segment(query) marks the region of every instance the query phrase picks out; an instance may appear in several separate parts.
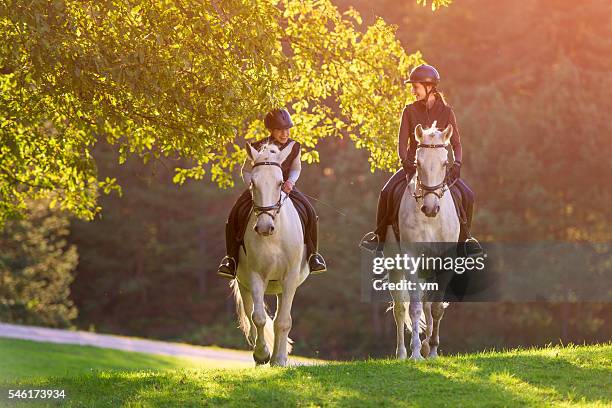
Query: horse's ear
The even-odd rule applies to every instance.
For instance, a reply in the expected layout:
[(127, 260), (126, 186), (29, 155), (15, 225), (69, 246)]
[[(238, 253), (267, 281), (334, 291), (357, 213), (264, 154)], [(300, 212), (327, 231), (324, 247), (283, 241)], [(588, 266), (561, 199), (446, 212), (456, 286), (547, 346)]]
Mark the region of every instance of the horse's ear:
[(417, 124), (414, 131), (416, 140), (418, 143), (422, 143), (423, 141), (423, 130), (421, 124)]
[(246, 143), (247, 147), (246, 148), (248, 157), (252, 160), (250, 161), (255, 161), (256, 158), (259, 152), (255, 148), (254, 149), (250, 143)]
[(446, 144), (448, 143), (453, 133), (453, 128), (452, 124), (448, 124), (448, 125), (442, 134), (443, 138), (443, 143)]
[(283, 163), (286, 158), (290, 155), (294, 147), (295, 141), (291, 141), (288, 145), (281, 150), (279, 156), (278, 163)]

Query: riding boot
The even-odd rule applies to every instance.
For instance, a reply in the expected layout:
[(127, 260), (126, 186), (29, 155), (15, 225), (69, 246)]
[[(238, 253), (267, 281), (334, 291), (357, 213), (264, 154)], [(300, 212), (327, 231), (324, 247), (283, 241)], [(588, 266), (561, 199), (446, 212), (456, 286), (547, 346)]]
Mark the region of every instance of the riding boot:
[(471, 227), (473, 212), (473, 207), (475, 199), (472, 191), (465, 183), (462, 179), (458, 179), (456, 183), (461, 193), (461, 203), (465, 217), (465, 222), (460, 222), (459, 247), (459, 256), (468, 257), (475, 257), (483, 255), (483, 249), (479, 243), (471, 234)]
[(387, 227), (387, 219), (386, 215), (387, 209), (387, 192), (383, 189), (380, 193), (377, 207), (376, 222), (376, 229), (373, 231), (366, 234), (362, 239), (359, 245), (362, 248), (374, 253), (381, 253), (384, 245), (384, 238)]
[(378, 256), (382, 256), (382, 251), (385, 243), (388, 226), (393, 222), (394, 211), (393, 194), (394, 190), (402, 181), (406, 179), (406, 170), (402, 168), (395, 173), (387, 182), (380, 191), (377, 208), (376, 221), (376, 229), (366, 234), (362, 239), (359, 245), (362, 248), (374, 253)]
[(225, 256), (222, 260), (218, 268), (217, 273), (220, 276), (230, 279), (236, 279), (236, 263), (235, 258), (229, 256)]
[(234, 224), (229, 220), (227, 221), (225, 230), (226, 234), (226, 249), (227, 255), (222, 260), (218, 268), (217, 273), (220, 276), (230, 279), (235, 279), (236, 275), (237, 263), (239, 251), (239, 244), (234, 235)]
[(244, 235), (252, 205), (250, 190), (245, 190), (237, 200), (231, 210), (227, 221), (225, 230), (226, 244), (226, 255), (221, 262), (216, 273), (220, 276), (231, 279), (235, 279), (236, 275), (237, 266), (239, 259), (239, 254), (240, 246), (243, 240)]
[(327, 270), (326, 264), (324, 259), (318, 252), (318, 216), (315, 215), (315, 220), (314, 225), (310, 225), (309, 238), (305, 241), (307, 241), (307, 246), (308, 262), (309, 268), (311, 275), (321, 274)]

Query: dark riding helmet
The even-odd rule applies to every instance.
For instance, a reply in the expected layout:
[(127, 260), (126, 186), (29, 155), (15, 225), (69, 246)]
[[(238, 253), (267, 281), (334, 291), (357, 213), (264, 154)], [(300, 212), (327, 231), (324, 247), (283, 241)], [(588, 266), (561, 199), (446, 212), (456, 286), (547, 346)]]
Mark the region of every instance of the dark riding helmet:
[(440, 81), (440, 76), (437, 70), (433, 66), (425, 64), (421, 64), (413, 69), (410, 73), (408, 80), (404, 81), (404, 83), (421, 83), (430, 84), (436, 86)]
[(269, 112), (266, 116), (264, 120), (265, 127), (268, 129), (286, 129), (290, 128), (294, 126), (289, 113), (286, 109), (282, 108), (283, 109), (276, 109)]

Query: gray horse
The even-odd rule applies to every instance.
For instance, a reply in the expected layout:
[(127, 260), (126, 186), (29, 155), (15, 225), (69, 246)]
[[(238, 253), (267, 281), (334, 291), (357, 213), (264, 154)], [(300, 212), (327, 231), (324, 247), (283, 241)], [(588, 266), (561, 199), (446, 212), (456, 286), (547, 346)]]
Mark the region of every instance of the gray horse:
[[(420, 124), (415, 127), (415, 135), (418, 146), (416, 153), (417, 171), (404, 192), (399, 211), (399, 219), (400, 241), (408, 243), (423, 242), (458, 242), (460, 224), (451, 195), (445, 182), (447, 162), (447, 146), (454, 130), (450, 124), (444, 131), (438, 131), (435, 121), (430, 128), (423, 130)], [(411, 332), (411, 359), (420, 360), (424, 357), (437, 357), (437, 350), (439, 343), (439, 326), (447, 303), (423, 301), (423, 292), (417, 284), (416, 290), (391, 290), (393, 301), (393, 311), (397, 329), (397, 342), (396, 355), (398, 359), (407, 359), (407, 352), (404, 341), (404, 332), (406, 325)], [(392, 271), (389, 277), (391, 282), (398, 282), (405, 276), (398, 271)], [(390, 227), (387, 233), (387, 243), (398, 244)], [(422, 343), (419, 336), (420, 329), (426, 329), (425, 339)]]
[[(288, 354), (291, 350), (291, 341), (288, 336), (292, 324), (291, 313), (292, 303), (297, 287), (303, 283), (309, 274), (302, 228), (298, 213), (292, 202), (281, 189), (283, 178), (280, 165), (292, 149), (286, 148), (281, 151), (272, 144), (263, 146), (260, 152), (248, 145), (248, 154), (253, 163), (251, 187), (253, 199), (253, 210), (250, 216), (244, 237), (244, 247), (241, 251), (237, 272), (237, 278), (231, 284), (234, 294), (240, 326), (249, 342), (253, 347), (253, 354), (256, 364), (264, 364), (269, 361), (271, 365), (286, 366)], [(277, 294), (277, 311), (273, 322), (268, 315), (264, 301), (264, 294)]]

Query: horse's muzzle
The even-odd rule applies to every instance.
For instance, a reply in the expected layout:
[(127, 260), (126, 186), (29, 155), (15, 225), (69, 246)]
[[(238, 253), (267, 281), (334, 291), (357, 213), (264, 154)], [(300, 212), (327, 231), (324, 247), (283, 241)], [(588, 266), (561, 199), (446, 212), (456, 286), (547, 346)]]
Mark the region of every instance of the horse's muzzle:
[(273, 235), (275, 227), (272, 225), (268, 228), (258, 228), (258, 226), (256, 224), (254, 227), (255, 232), (261, 236), (268, 236)]
[(432, 217), (430, 218), (436, 217), (439, 212), (440, 208), (440, 205), (436, 205), (433, 210), (434, 211), (428, 211), (426, 206), (424, 204), (421, 208), (421, 211), (428, 217)]

